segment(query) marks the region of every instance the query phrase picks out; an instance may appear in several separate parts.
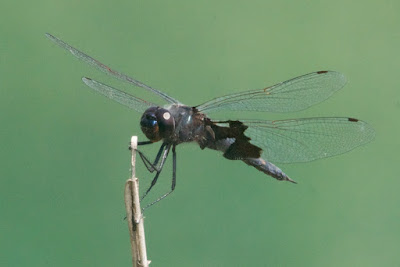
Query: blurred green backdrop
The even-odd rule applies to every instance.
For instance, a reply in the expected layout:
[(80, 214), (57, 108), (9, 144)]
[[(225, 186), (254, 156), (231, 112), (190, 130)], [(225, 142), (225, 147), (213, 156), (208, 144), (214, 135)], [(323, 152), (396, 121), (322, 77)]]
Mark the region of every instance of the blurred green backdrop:
[[(171, 95), (190, 105), (195, 105), (216, 96), (246, 89), (260, 88), (317, 70), (336, 70), (345, 74), (349, 81), (345, 88), (320, 105), (295, 114), (255, 114), (261, 119), (321, 116), (352, 116), (369, 122), (377, 131), (375, 142), (341, 156), (305, 164), (279, 165), (300, 184), (280, 183), (240, 162), (227, 161), (216, 151), (202, 151), (195, 145), (178, 146), (178, 179), (175, 194), (147, 211), (145, 223), (149, 258), (154, 266), (400, 266), (399, 187), (400, 86), (398, 77), (400, 68), (400, 1), (142, 1), (1, 1), (0, 32), (1, 158), (0, 183), (0, 266), (131, 266), (128, 230), (124, 220), (123, 187), (129, 173), (129, 153), (127, 146), (131, 135), (143, 136), (138, 125), (140, 114), (90, 92), (79, 79), (87, 75), (147, 98), (140, 90), (115, 81), (80, 62), (45, 38), (44, 33), (49, 32), (115, 68)], [(142, 179), (150, 179), (141, 165), (137, 175)], [(160, 179), (170, 180), (170, 166)], [(154, 154), (158, 147), (148, 147), (145, 153)]]

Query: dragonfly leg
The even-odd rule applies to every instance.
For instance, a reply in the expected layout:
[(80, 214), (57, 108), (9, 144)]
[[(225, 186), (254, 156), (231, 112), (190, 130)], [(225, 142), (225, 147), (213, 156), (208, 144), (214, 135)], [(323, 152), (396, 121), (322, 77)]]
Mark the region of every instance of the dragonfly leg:
[[(153, 144), (155, 142), (149, 141), (141, 141), (143, 142), (138, 142), (137, 144), (138, 146), (143, 145)], [(131, 146), (129, 144), (129, 150), (132, 150)]]
[(163, 143), (159, 150), (155, 159), (153, 163), (144, 155), (144, 153), (139, 150), (136, 150), (139, 154), (144, 164), (150, 173), (154, 173), (152, 172), (157, 171), (160, 169), (160, 166), (157, 166), (163, 152), (165, 153), (165, 149), (166, 143)]
[(150, 141), (140, 141), (142, 142), (138, 142), (138, 146), (143, 145), (154, 144), (154, 142)]
[[(160, 165), (156, 170), (156, 174), (151, 183), (151, 184), (144, 194), (141, 198), (141, 201), (145, 198), (152, 188), (157, 182), (159, 176), (161, 172), (167, 157), (170, 149), (171, 145), (167, 144), (165, 149), (164, 147), (161, 160)], [(155, 168), (157, 167), (153, 166), (151, 167)], [(160, 151), (162, 151), (161, 149)]]
[(144, 210), (158, 202), (166, 197), (174, 191), (176, 184), (176, 153), (175, 146), (174, 144), (172, 148), (173, 158), (173, 172), (172, 179), (171, 190), (160, 197), (154, 201), (143, 208), (141, 209)]

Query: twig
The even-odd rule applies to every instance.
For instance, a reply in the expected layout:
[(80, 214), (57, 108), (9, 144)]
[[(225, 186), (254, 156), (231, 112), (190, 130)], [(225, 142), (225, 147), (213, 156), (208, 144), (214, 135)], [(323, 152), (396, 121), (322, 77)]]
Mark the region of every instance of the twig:
[(131, 178), (126, 181), (125, 188), (125, 195), (124, 193), (127, 216), (128, 225), (129, 229), (131, 245), (133, 266), (136, 267), (142, 266), (147, 267), (151, 263), (147, 259), (146, 244), (145, 244), (144, 219), (141, 210), (139, 198), (139, 182), (135, 175), (136, 150), (137, 148), (137, 136), (132, 136), (131, 141), (130, 147), (131, 151)]

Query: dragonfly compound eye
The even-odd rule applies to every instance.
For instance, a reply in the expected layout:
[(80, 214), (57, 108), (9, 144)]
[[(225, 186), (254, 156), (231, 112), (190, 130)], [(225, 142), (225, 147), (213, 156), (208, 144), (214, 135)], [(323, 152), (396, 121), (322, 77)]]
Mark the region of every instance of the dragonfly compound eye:
[(166, 137), (170, 136), (173, 132), (175, 127), (175, 123), (174, 119), (170, 113), (170, 112), (165, 109), (158, 107), (151, 107), (145, 111), (142, 117), (140, 122), (142, 131), (146, 136), (150, 140), (154, 142), (158, 141)]
[(159, 133), (159, 127), (156, 114), (157, 110), (157, 107), (152, 107), (148, 109), (147, 109), (142, 116), (141, 119), (140, 123), (142, 131), (148, 139), (154, 142), (161, 140), (161, 137)]

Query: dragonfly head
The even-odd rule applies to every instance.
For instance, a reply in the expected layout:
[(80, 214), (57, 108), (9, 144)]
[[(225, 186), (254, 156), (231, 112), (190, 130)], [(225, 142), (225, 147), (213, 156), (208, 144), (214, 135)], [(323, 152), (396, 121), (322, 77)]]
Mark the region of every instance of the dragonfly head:
[(163, 108), (159, 107), (151, 107), (146, 110), (143, 114), (141, 118), (141, 122), (140, 123), (142, 131), (150, 141), (156, 142), (164, 138), (169, 138), (173, 133), (175, 129), (175, 122), (173, 117), (169, 111)]

